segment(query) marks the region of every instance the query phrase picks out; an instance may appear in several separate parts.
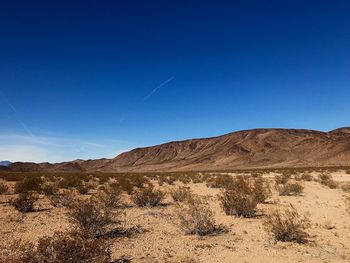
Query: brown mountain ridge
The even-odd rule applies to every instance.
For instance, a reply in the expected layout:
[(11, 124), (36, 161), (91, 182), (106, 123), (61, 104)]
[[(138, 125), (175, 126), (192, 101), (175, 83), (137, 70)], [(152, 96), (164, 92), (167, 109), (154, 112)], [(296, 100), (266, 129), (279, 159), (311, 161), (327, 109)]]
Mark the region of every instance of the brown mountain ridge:
[(5, 168), (11, 171), (46, 171), (69, 172), (91, 171), (114, 172), (178, 171), (201, 170), (227, 170), (232, 169), (286, 167), (329, 166), (350, 166), (350, 127), (346, 127), (327, 132), (302, 129), (258, 129), (238, 131), (216, 137), (170, 142), (154, 146), (134, 149), (123, 153), (112, 159), (82, 160), (52, 164), (46, 163), (14, 163)]

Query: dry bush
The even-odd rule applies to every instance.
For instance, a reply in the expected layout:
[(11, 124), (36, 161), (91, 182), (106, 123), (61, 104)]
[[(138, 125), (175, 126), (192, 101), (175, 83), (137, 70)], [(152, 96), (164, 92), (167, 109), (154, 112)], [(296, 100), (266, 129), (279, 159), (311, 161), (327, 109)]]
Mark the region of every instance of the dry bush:
[(258, 203), (264, 203), (270, 196), (271, 198), (272, 192), (270, 186), (267, 180), (260, 176), (254, 179), (253, 192), (255, 199)]
[(160, 190), (156, 190), (152, 184), (151, 184), (146, 187), (142, 188), (141, 188), (133, 192), (132, 199), (135, 204), (140, 207), (151, 206), (156, 206), (160, 205), (163, 200), (165, 196), (165, 193)]
[(186, 234), (194, 234), (199, 236), (212, 235), (228, 231), (228, 229), (221, 225), (216, 225), (213, 212), (210, 208), (208, 203), (202, 198), (196, 195), (192, 195), (183, 203), (178, 208), (177, 215), (179, 219), (181, 228), (183, 229)]
[(337, 188), (338, 184), (338, 183), (334, 181), (331, 175), (324, 173), (320, 174), (319, 177), (320, 183), (330, 188), (330, 189), (334, 189)]
[(107, 208), (112, 209), (119, 207), (121, 203), (121, 197), (122, 191), (120, 188), (113, 184), (111, 184), (107, 187), (105, 187), (105, 189), (97, 194), (97, 198), (99, 198), (105, 204)]
[(215, 188), (225, 188), (230, 187), (233, 183), (234, 181), (232, 176), (225, 174), (218, 174), (216, 175), (214, 177), (214, 175), (208, 180), (207, 185), (208, 187)]
[(84, 180), (85, 176), (78, 174), (67, 174), (63, 176), (62, 175), (61, 179), (58, 184), (59, 187), (62, 188), (68, 189), (69, 188), (77, 188), (81, 185), (83, 180)]
[(23, 242), (19, 240), (8, 246), (3, 248), (0, 257), (0, 262), (15, 263), (21, 262), (22, 263), (36, 263), (40, 262), (47, 263), (51, 262), (58, 263), (111, 263), (111, 254), (109, 242), (101, 238), (97, 239), (91, 239), (82, 235), (80, 232), (71, 232), (67, 233), (57, 232), (51, 237), (43, 237), (39, 239), (37, 246), (29, 242)]
[(186, 185), (190, 183), (191, 183), (192, 179), (190, 175), (186, 174), (179, 174), (177, 180), (178, 178), (178, 182), (179, 181)]
[(302, 179), (300, 180), (307, 181), (312, 181), (313, 179), (312, 175), (309, 173), (303, 173), (300, 178)]
[[(238, 176), (223, 192), (219, 197), (220, 204), (224, 211), (228, 215), (234, 215), (246, 217), (250, 217), (254, 216), (258, 202), (254, 189), (254, 184), (250, 181), (248, 177)], [(258, 192), (260, 191), (257, 187), (257, 194), (262, 194)]]
[(111, 209), (101, 200), (95, 197), (92, 197), (86, 200), (73, 200), (69, 206), (68, 204), (68, 210), (69, 220), (81, 230), (82, 232), (87, 234), (88, 236), (95, 237), (102, 235), (106, 232), (106, 228), (113, 223), (118, 223), (113, 219), (113, 215)]
[(296, 182), (288, 182), (288, 183), (276, 186), (279, 193), (279, 195), (284, 196), (298, 195), (302, 193), (304, 188), (300, 183)]
[(80, 183), (77, 187), (78, 192), (83, 195), (87, 195), (90, 189), (90, 187), (84, 183)]
[(283, 173), (283, 174), (275, 176), (275, 181), (277, 185), (282, 184), (286, 184), (289, 180), (291, 177), (292, 176), (288, 173)]
[(350, 192), (350, 183), (345, 183), (341, 185), (341, 189), (346, 192)]
[(132, 194), (135, 186), (134, 185), (127, 177), (122, 177), (118, 178), (117, 182), (114, 183), (114, 187), (118, 187), (123, 191), (130, 195)]
[(222, 207), (226, 215), (234, 215), (246, 217), (251, 217), (255, 215), (257, 203), (258, 203), (254, 196), (249, 195), (237, 192), (238, 191), (230, 190), (225, 190), (221, 196), (219, 196), (219, 200)]
[(57, 207), (66, 207), (70, 205), (73, 201), (75, 199), (76, 195), (73, 190), (64, 189), (61, 194), (58, 191), (51, 195), (47, 195), (47, 197), (49, 200), (52, 206)]
[(1, 182), (0, 183), (0, 196), (2, 194), (6, 194), (7, 193), (9, 189), (7, 185), (5, 183)]
[(41, 188), (41, 185), (43, 182), (41, 178), (37, 176), (30, 176), (26, 177), (20, 181), (18, 181), (15, 185), (15, 192), (18, 193), (23, 193), (27, 192), (34, 191), (40, 192)]
[(268, 215), (267, 216), (264, 222), (265, 229), (270, 233), (271, 233), (276, 241), (289, 242), (303, 243), (307, 242), (308, 234), (305, 230), (310, 227), (310, 218), (306, 215), (301, 216), (294, 207), (290, 204), (290, 208), (286, 209), (282, 212), (283, 211), (275, 211)]
[(39, 198), (37, 193), (33, 192), (26, 192), (24, 193), (20, 193), (18, 197), (16, 198), (11, 200), (10, 203), (15, 209), (23, 213), (32, 212), (30, 211), (35, 211), (34, 206), (35, 203), (38, 199)]
[(182, 202), (188, 199), (191, 195), (191, 191), (189, 187), (188, 187), (181, 186), (177, 188), (172, 190), (170, 193), (172, 197), (175, 202)]
[(41, 193), (47, 196), (57, 194), (59, 190), (58, 187), (57, 183), (55, 182), (45, 181), (41, 186)]

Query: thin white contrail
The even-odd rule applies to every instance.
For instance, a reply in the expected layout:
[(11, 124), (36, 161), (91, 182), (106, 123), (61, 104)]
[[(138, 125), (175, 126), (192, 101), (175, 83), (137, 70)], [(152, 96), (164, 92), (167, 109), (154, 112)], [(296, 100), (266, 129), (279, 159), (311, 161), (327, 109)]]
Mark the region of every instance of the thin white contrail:
[(151, 97), (156, 91), (164, 86), (170, 82), (175, 79), (175, 76), (173, 76), (169, 78), (163, 82), (151, 91), (148, 95), (143, 98), (143, 101), (145, 101)]
[(0, 92), (3, 96), (5, 102), (13, 112), (13, 118), (21, 125), (24, 130), (30, 137), (35, 138), (35, 137), (29, 128), (25, 125), (23, 121), (21, 121), (17, 116), (16, 118), (17, 112), (17, 111), (15, 107), (5, 98), (4, 93), (0, 91)]

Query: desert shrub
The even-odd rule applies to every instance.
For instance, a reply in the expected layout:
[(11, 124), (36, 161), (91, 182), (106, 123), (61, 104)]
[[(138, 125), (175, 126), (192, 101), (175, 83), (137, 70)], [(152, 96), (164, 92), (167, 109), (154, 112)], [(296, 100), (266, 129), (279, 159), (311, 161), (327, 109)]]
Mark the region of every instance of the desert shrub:
[(20, 181), (16, 182), (15, 187), (15, 192), (18, 193), (23, 193), (33, 191), (37, 191), (38, 193), (41, 189), (41, 185), (43, 182), (41, 178), (37, 176), (30, 176), (26, 177)]
[(330, 189), (334, 189), (337, 188), (338, 185), (337, 182), (334, 181), (331, 175), (324, 173), (320, 174), (319, 177), (320, 183), (330, 188)]
[(288, 182), (288, 183), (276, 186), (279, 193), (279, 195), (285, 196), (298, 195), (302, 193), (304, 188), (300, 183), (296, 182)]
[(33, 243), (27, 242), (17, 241), (7, 247), (2, 249), (2, 253), (0, 257), (0, 262), (15, 263), (19, 262), (26, 263), (50, 262), (61, 263), (107, 263), (111, 262), (111, 256), (110, 245), (108, 241), (102, 238), (96, 239), (91, 239), (78, 232), (71, 232), (67, 233), (57, 232), (51, 237), (43, 237), (39, 239), (37, 247)]
[(303, 173), (300, 178), (302, 179), (300, 180), (307, 181), (312, 181), (313, 179), (312, 175), (309, 173)]
[(271, 233), (276, 241), (289, 242), (303, 243), (307, 242), (308, 234), (305, 230), (310, 227), (310, 220), (307, 215), (301, 216), (294, 207), (290, 204), (290, 208), (286, 209), (282, 212), (283, 211), (275, 211), (268, 215), (267, 216), (264, 222), (265, 229), (270, 233)]
[(20, 193), (18, 197), (14, 199), (11, 200), (10, 203), (15, 209), (23, 213), (34, 211), (35, 211), (34, 206), (35, 203), (38, 199), (38, 194), (34, 192), (23, 192), (25, 193)]
[(145, 175), (141, 174), (135, 174), (131, 176), (129, 176), (129, 179), (133, 187), (140, 188), (144, 187), (145, 185), (149, 183), (149, 180)]
[(1, 182), (0, 183), (0, 195), (3, 194), (7, 193), (9, 188), (8, 187), (5, 183)]
[(111, 209), (108, 208), (105, 203), (96, 197), (91, 198), (86, 200), (73, 200), (69, 206), (68, 204), (68, 213), (70, 221), (79, 228), (82, 232), (87, 234), (89, 236), (94, 237), (102, 235), (105, 233), (107, 227), (113, 223), (115, 223), (118, 221), (113, 220), (113, 215)]
[(73, 201), (74, 200), (76, 195), (75, 195), (74, 191), (66, 189), (61, 192), (63, 193), (55, 192), (54, 194), (48, 195), (47, 196), (52, 206), (57, 207), (66, 207), (70, 205)]
[(110, 209), (116, 208), (120, 206), (121, 197), (122, 191), (119, 187), (113, 187), (113, 184), (109, 185), (111, 186), (105, 188), (104, 190), (99, 192), (97, 195), (97, 196), (101, 201), (105, 203), (106, 207)]
[(123, 191), (124, 191), (130, 195), (132, 194), (134, 189), (134, 185), (130, 180), (125, 177), (119, 177), (116, 183), (114, 183), (116, 188), (118, 184), (118, 187)]
[(253, 192), (254, 197), (257, 202), (260, 203), (264, 203), (271, 195), (272, 194), (270, 186), (267, 180), (261, 177), (258, 177), (254, 179)]
[[(238, 176), (223, 192), (219, 197), (220, 204), (224, 211), (228, 215), (234, 215), (246, 217), (252, 217), (255, 213), (256, 207), (258, 203), (257, 196), (255, 195), (254, 186), (248, 177)], [(257, 192), (258, 194), (262, 194), (258, 191)]]
[(232, 176), (225, 174), (219, 174), (210, 178), (208, 182), (207, 181), (207, 186), (213, 188), (223, 188), (230, 187), (230, 185), (232, 185), (234, 180), (233, 180)]
[(53, 195), (57, 193), (58, 191), (59, 190), (56, 182), (51, 182), (48, 181), (44, 182), (41, 186), (41, 191), (39, 191), (47, 196), (50, 195)]
[(228, 232), (227, 228), (221, 225), (216, 225), (213, 212), (210, 208), (208, 203), (202, 198), (196, 195), (192, 195), (181, 205), (179, 205), (177, 213), (180, 222), (180, 226), (186, 234), (194, 234), (200, 236), (210, 235), (217, 234), (223, 232)]
[(189, 198), (191, 195), (191, 191), (189, 187), (188, 187), (181, 186), (177, 188), (172, 190), (170, 193), (174, 201), (178, 202), (182, 202)]
[(232, 190), (228, 189), (226, 189), (220, 197), (219, 195), (219, 199), (221, 206), (226, 214), (227, 215), (234, 215), (246, 217), (250, 217), (254, 216), (256, 207), (258, 202), (257, 201), (252, 195), (249, 195)]
[(80, 183), (77, 187), (78, 192), (83, 195), (87, 195), (89, 191), (90, 188), (85, 184), (84, 183)]
[(275, 176), (275, 181), (277, 185), (280, 184), (286, 184), (289, 180), (291, 177), (292, 176), (288, 173), (283, 173), (280, 175)]
[(73, 174), (67, 174), (62, 177), (58, 184), (59, 187), (62, 188), (68, 189), (69, 188), (76, 188), (81, 186), (83, 180), (82, 176)]
[(346, 192), (350, 192), (350, 183), (345, 183), (341, 185), (341, 189)]
[(141, 188), (133, 192), (132, 199), (134, 203), (140, 207), (151, 206), (156, 206), (160, 205), (163, 200), (165, 196), (165, 193), (160, 190), (156, 190), (152, 184), (144, 188)]
[(190, 183), (192, 179), (191, 178), (188, 174), (179, 174), (178, 179), (178, 180), (184, 184), (185, 184), (185, 185)]

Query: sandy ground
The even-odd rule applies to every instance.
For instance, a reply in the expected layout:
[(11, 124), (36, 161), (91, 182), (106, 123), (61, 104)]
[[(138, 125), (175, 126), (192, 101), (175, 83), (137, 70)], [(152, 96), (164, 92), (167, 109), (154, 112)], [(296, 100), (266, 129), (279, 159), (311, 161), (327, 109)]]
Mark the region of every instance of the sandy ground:
[[(133, 205), (124, 208), (125, 213), (124, 220), (125, 227), (140, 226), (140, 232), (128, 237), (113, 238), (113, 256), (117, 258), (124, 255), (128, 256), (135, 262), (269, 262), (291, 262), (350, 262), (350, 215), (346, 210), (345, 198), (349, 195), (339, 189), (330, 189), (317, 182), (302, 182), (305, 187), (303, 196), (279, 196), (275, 191), (269, 203), (259, 205), (258, 208), (262, 214), (266, 214), (275, 209), (287, 207), (292, 203), (300, 213), (310, 213), (312, 225), (308, 231), (310, 235), (310, 242), (306, 244), (301, 244), (274, 242), (271, 236), (264, 230), (263, 225), (264, 216), (248, 219), (225, 215), (219, 204), (217, 197), (221, 190), (209, 188), (204, 184), (188, 184), (194, 192), (207, 198), (213, 210), (218, 224), (223, 224), (229, 227), (230, 231), (216, 236), (198, 237), (184, 234), (178, 224), (176, 213), (176, 206), (168, 195), (165, 201), (166, 205), (154, 208), (138, 208)], [(0, 200), (0, 243), (6, 243), (17, 238), (34, 241), (43, 236), (51, 235), (56, 231), (70, 228), (66, 215), (65, 208), (53, 208), (45, 198), (40, 199), (41, 211), (23, 214), (10, 207), (7, 202), (13, 195), (1, 195)], [(333, 174), (333, 178), (338, 181), (350, 181), (350, 175), (341, 171)], [(167, 185), (162, 188), (168, 191), (172, 186)], [(335, 228), (329, 229), (325, 228), (326, 223)], [(127, 197), (124, 202), (131, 204)]]

